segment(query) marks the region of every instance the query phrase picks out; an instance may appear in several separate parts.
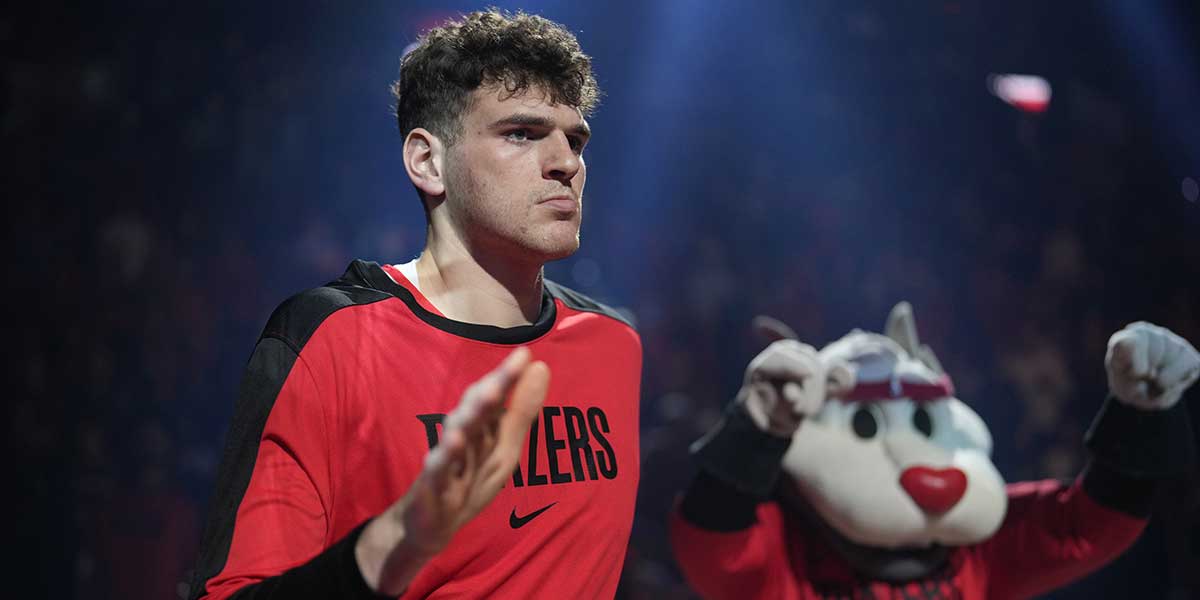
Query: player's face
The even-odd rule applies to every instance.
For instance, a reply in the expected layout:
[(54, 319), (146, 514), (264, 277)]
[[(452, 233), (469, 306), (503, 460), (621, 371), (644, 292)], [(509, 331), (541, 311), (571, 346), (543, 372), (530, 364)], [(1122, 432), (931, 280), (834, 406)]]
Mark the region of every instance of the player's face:
[(458, 142), (448, 150), (445, 168), (447, 209), (469, 244), (485, 252), (502, 253), (510, 259), (542, 262), (567, 257), (578, 248), (586, 168), (581, 154), (590, 134), (587, 124), (577, 109), (563, 104), (550, 105), (548, 96), (536, 88), (511, 98), (498, 87), (482, 87), (474, 92), (473, 104), (462, 117), (462, 133)]

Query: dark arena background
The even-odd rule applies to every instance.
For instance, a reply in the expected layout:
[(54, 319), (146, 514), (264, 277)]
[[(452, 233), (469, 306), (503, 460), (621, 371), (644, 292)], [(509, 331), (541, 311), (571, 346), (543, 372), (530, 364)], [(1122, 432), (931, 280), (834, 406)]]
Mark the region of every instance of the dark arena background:
[[(1108, 335), (1134, 319), (1154, 320), (1200, 345), (1200, 6), (1193, 2), (767, 1), (497, 2), (563, 22), (580, 37), (606, 94), (594, 119), (582, 251), (547, 268), (548, 276), (632, 314), (645, 342), (640, 502), (618, 598), (692, 598), (670, 554), (664, 523), (674, 497), (693, 475), (686, 451), (736, 391), (747, 361), (763, 347), (748, 326), (757, 313), (778, 316), (818, 347), (859, 326), (878, 330), (894, 302), (911, 300), (921, 332), (955, 379), (960, 397), (985, 417), (995, 439), (994, 460), (1007, 479), (1074, 476), (1086, 456), (1080, 438), (1105, 395), (1104, 351)], [(173, 599), (185, 591), (241, 369), (272, 307), (295, 292), (331, 280), (355, 257), (404, 263), (423, 246), (423, 215), (402, 167), (388, 89), (406, 46), (424, 29), (482, 5), (462, 2), (327, 2), (286, 3), (56, 2), (9, 6), (0, 19), (0, 105), (7, 272), (7, 403), (9, 562), (5, 598)], [(1149, 528), (1130, 552), (1052, 598), (1200, 598), (1200, 497), (1194, 475), (1164, 494)], [(1191, 392), (1191, 415), (1200, 413), (1200, 394)]]

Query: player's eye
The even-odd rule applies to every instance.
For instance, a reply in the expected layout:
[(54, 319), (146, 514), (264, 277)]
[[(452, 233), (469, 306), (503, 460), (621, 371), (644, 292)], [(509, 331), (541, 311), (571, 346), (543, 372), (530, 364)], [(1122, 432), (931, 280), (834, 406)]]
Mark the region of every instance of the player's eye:
[(582, 152), (584, 144), (582, 138), (575, 136), (571, 136), (568, 138), (571, 149), (575, 152), (578, 153)]
[(880, 423), (877, 415), (866, 406), (861, 406), (855, 410), (852, 416), (851, 423), (852, 430), (859, 438), (866, 439), (872, 439), (878, 434), (880, 427)]
[(912, 419), (913, 427), (927, 437), (931, 437), (933, 433), (933, 421), (931, 416), (924, 406), (917, 406), (913, 414)]
[(526, 141), (532, 138), (528, 129), (515, 129), (505, 133), (505, 137), (510, 141), (519, 142)]

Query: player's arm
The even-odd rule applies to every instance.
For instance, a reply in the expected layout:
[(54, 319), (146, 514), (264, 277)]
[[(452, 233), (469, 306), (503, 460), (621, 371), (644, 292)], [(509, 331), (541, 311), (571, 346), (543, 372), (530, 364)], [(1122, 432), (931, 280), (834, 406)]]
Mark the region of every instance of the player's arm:
[[(496, 370), (468, 390), (446, 424), (446, 442), (432, 453), (417, 481), (396, 505), (326, 548), (328, 528), (330, 417), (325, 413), (333, 403), (320, 392), (319, 373), (283, 338), (263, 335), (246, 369), (220, 470), (212, 510), (192, 588), (191, 598), (374, 598), (399, 595), (390, 585), (402, 586), (448, 541), (450, 536), (499, 490), (497, 469), (511, 475), (517, 453), (512, 447), (529, 425), (544, 396), (548, 373), (543, 363), (530, 363), (527, 349), (518, 350)], [(502, 413), (498, 407), (512, 391), (511, 409)], [(386, 550), (387, 561), (370, 562), (377, 550)], [(430, 483), (438, 493), (429, 495)], [(407, 525), (397, 531), (395, 523)]]
[[(253, 597), (263, 582), (295, 568), (289, 579), (318, 578), (338, 556), (337, 548), (321, 553), (326, 543), (328, 499), (330, 495), (326, 409), (313, 368), (299, 355), (297, 343), (286, 335), (270, 332), (281, 316), (288, 318), (296, 311), (287, 309), (277, 311), (246, 365), (227, 439), (191, 591), (191, 598)], [(321, 586), (337, 585), (332, 579)]]
[(1194, 435), (1181, 396), (1200, 374), (1200, 355), (1186, 341), (1164, 328), (1138, 322), (1111, 336), (1106, 361), (1110, 394), (1085, 438), (1092, 457), (1081, 475), (1069, 487), (1052, 481), (1010, 485), (1009, 508), (1005, 523), (996, 536), (982, 547), (998, 570), (991, 579), (991, 594), (997, 597), (1031, 596), (1058, 587), (1098, 569), (1130, 546), (1145, 527), (1156, 494), (1163, 483), (1194, 468)]

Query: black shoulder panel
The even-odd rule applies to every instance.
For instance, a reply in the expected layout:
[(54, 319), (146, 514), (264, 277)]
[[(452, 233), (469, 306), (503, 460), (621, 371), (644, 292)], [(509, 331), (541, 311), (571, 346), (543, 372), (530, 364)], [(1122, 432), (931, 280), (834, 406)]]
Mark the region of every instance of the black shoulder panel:
[(284, 301), (271, 315), (261, 337), (278, 339), (289, 345), (297, 354), (323, 321), (336, 311), (349, 306), (368, 304), (389, 298), (391, 295), (381, 291), (353, 284), (343, 280), (337, 280), (325, 286), (301, 292)]
[(636, 330), (632, 322), (618, 311), (610, 306), (600, 303), (585, 295), (547, 279), (544, 283), (546, 288), (554, 298), (562, 300), (565, 305), (575, 310), (597, 313), (614, 319)]
[(190, 591), (190, 598), (198, 598), (204, 594), (206, 582), (224, 569), (232, 541), (236, 516), (253, 472), (263, 430), (277, 398), (289, 376), (303, 347), (323, 321), (336, 311), (351, 306), (367, 304), (393, 297), (386, 293), (353, 284), (342, 279), (323, 287), (304, 291), (286, 300), (273, 312), (245, 368), (218, 472), (214, 495), (210, 503), (209, 514)]

